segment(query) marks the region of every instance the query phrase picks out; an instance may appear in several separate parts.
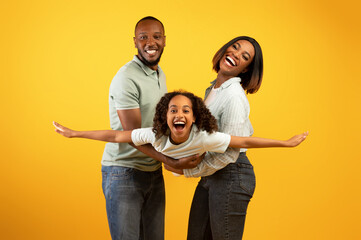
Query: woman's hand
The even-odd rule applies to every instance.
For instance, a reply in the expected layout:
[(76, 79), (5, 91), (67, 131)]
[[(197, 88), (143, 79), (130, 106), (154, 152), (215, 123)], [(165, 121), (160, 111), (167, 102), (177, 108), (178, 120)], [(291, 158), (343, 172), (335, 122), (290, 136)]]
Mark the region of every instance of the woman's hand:
[(65, 137), (71, 138), (76, 136), (75, 132), (76, 134), (76, 131), (70, 129), (63, 126), (56, 122), (53, 122), (54, 127), (56, 128), (55, 131), (60, 134), (64, 136)]
[(309, 133), (308, 131), (301, 134), (297, 135), (296, 135), (291, 138), (290, 139), (285, 141), (286, 145), (286, 147), (295, 147), (299, 145), (299, 144), (305, 140)]

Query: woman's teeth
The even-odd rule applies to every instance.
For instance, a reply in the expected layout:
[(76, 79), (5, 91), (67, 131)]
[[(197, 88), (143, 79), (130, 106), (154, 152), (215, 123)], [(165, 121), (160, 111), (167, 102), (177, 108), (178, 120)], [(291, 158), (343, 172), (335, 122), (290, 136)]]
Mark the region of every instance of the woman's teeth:
[(226, 61), (230, 63), (232, 66), (236, 66), (236, 64), (234, 60), (228, 56), (226, 57)]

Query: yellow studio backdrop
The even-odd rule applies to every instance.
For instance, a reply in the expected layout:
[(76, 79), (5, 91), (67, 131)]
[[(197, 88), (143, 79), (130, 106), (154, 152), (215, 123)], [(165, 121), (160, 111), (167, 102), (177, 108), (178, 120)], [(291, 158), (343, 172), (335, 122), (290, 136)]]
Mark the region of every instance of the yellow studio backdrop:
[[(160, 64), (167, 75), (168, 90), (185, 89), (203, 97), (205, 89), (216, 76), (211, 70), (211, 60), (214, 54), (224, 43), (239, 35), (249, 35), (258, 40), (263, 50), (265, 67), (263, 83), (258, 93), (248, 96), (251, 107), (251, 120), (257, 136), (283, 139), (306, 130), (311, 132), (305, 143), (295, 149), (263, 149), (249, 150), (248, 155), (255, 168), (257, 183), (256, 191), (248, 211), (244, 239), (280, 240), (285, 239), (360, 239), (361, 214), (360, 171), (361, 164), (360, 143), (360, 65), (360, 6), (357, 0), (333, 1), (266, 1), (179, 1), (47, 1), (41, 0), (27, 1), (2, 1), (0, 10), (1, 26), (1, 151), (2, 155), (0, 239), (110, 239), (101, 184), (100, 162), (105, 143), (80, 139), (66, 139), (55, 133), (52, 124), (53, 119), (74, 129), (84, 130), (109, 128), (108, 105), (108, 91), (111, 80), (121, 66), (131, 60), (136, 51), (133, 43), (134, 25), (140, 18), (149, 15), (159, 18), (165, 24), (167, 44)], [(167, 200), (166, 213), (166, 240), (186, 239), (188, 215), (193, 192), (199, 179), (177, 178), (165, 171)]]

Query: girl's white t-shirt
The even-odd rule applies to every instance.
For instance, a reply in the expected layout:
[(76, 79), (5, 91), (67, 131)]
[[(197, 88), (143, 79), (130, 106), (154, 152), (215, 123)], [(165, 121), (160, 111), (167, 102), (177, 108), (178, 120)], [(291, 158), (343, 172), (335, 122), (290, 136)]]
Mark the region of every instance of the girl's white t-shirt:
[(193, 125), (188, 140), (180, 144), (173, 144), (170, 140), (169, 136), (163, 136), (160, 138), (156, 139), (155, 134), (152, 130), (152, 128), (142, 128), (133, 130), (131, 135), (132, 141), (136, 146), (142, 145), (150, 143), (157, 151), (167, 156), (177, 159), (197, 154), (202, 154), (207, 151), (222, 153), (226, 151), (231, 139), (230, 135), (218, 132), (215, 132), (211, 134), (205, 131), (199, 131), (195, 125)]

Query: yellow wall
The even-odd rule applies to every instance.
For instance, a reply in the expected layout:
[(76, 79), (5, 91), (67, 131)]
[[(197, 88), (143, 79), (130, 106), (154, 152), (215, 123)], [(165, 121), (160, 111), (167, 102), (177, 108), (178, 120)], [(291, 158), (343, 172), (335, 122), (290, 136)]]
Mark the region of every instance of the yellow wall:
[[(204, 90), (216, 76), (211, 70), (211, 59), (218, 48), (237, 35), (249, 35), (257, 39), (263, 48), (265, 69), (262, 87), (257, 94), (248, 96), (251, 106), (251, 118), (255, 131), (255, 136), (283, 138), (308, 129), (311, 133), (306, 142), (296, 149), (266, 149), (250, 150), (248, 155), (254, 165), (257, 177), (257, 189), (249, 208), (244, 239), (288, 240), (293, 239), (360, 239), (361, 208), (360, 183), (360, 99), (360, 8), (357, 0), (333, 1), (283, 1), (279, 0), (241, 1), (179, 1), (75, 1), (16, 0), (3, 2), (0, 9), (1, 27), (1, 136), (2, 170), (0, 175), (1, 189), (0, 239), (110, 239), (101, 187), (100, 161), (104, 143), (79, 139), (66, 139), (54, 133), (51, 123), (53, 119), (76, 129), (100, 129), (109, 127), (107, 98), (109, 85), (116, 71), (136, 53), (132, 40), (134, 25), (143, 16), (152, 15), (162, 20), (166, 28), (167, 42), (161, 65), (167, 75), (169, 90), (182, 88), (203, 96)], [(167, 196), (166, 223), (166, 240), (185, 239), (189, 208), (197, 179), (176, 178), (165, 172)]]

